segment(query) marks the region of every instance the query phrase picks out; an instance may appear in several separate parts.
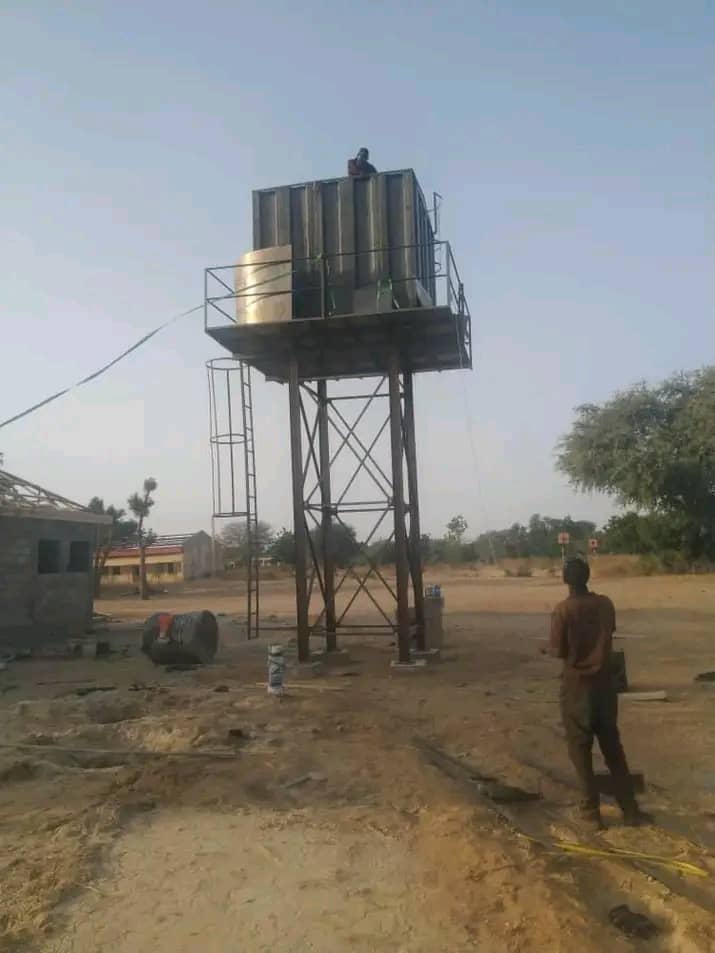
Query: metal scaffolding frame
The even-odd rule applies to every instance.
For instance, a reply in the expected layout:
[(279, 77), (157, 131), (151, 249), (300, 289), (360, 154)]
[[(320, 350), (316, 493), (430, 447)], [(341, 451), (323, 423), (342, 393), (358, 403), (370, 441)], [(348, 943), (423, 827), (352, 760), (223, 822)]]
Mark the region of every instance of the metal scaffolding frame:
[[(289, 395), (294, 522), (296, 541), (296, 591), (298, 656), (301, 661), (310, 660), (310, 635), (324, 635), (326, 651), (336, 650), (338, 633), (397, 634), (399, 661), (409, 662), (412, 635), (409, 610), (411, 582), (415, 617), (415, 633), (418, 648), (424, 649), (424, 613), (413, 386), (412, 373), (401, 371), (399, 354), (395, 348), (390, 361), (390, 371), (366, 394), (328, 394), (328, 381), (307, 382), (299, 380), (297, 359), (290, 364)], [(335, 524), (346, 526), (346, 518), (357, 513), (375, 517), (369, 533), (360, 545), (368, 569), (349, 566), (337, 572), (332, 535)], [(368, 548), (391, 512), (394, 522), (387, 542), (395, 544), (395, 583), (394, 587)], [(363, 592), (383, 620), (378, 624), (358, 625), (347, 620), (357, 598)], [(370, 407), (377, 401), (387, 401), (387, 412), (371, 440), (364, 439), (358, 430)], [(332, 474), (335, 463), (349, 451), (355, 463), (340, 494), (334, 492)], [(396, 619), (390, 616), (367, 586), (371, 580), (377, 580), (396, 605)], [(351, 499), (350, 492), (361, 472), (368, 476), (376, 494), (370, 499)], [(386, 467), (378, 460), (375, 451), (379, 438), (388, 430), (390, 438), (390, 462)], [(362, 401), (356, 419), (350, 424), (340, 406), (342, 401)], [(336, 597), (350, 579), (356, 586), (341, 612), (336, 609)], [(310, 605), (316, 582), (320, 610), (311, 622)], [(331, 434), (338, 439), (331, 447)]]
[[(260, 634), (259, 591), (259, 564), (257, 493), (251, 369), (246, 363), (229, 358), (216, 358), (206, 362), (209, 397), (209, 417), (212, 485), (212, 521), (213, 571), (216, 572), (216, 522), (225, 520), (244, 521), (246, 532), (246, 630), (248, 639), (257, 638)], [(235, 407), (237, 390), (239, 395), (240, 409)]]

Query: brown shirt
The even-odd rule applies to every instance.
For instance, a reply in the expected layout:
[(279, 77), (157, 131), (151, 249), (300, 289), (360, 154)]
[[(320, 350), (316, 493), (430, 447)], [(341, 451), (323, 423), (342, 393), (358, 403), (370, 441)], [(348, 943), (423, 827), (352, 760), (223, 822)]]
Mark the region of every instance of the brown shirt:
[(369, 161), (353, 158), (348, 160), (348, 176), (366, 176), (378, 173), (376, 169)]
[(612, 636), (616, 629), (615, 607), (608, 597), (587, 591), (583, 593), (573, 594), (556, 606), (552, 615), (550, 643), (552, 654), (564, 660), (564, 677), (591, 678), (608, 672), (612, 642)]

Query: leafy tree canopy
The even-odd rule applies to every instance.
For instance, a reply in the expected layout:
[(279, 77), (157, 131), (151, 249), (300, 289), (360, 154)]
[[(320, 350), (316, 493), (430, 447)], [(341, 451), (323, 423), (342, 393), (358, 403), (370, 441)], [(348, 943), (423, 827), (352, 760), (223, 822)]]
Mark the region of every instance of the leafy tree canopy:
[(683, 549), (691, 558), (713, 548), (715, 536), (715, 366), (691, 373), (676, 375), (654, 387), (641, 384), (618, 394), (602, 405), (585, 405), (579, 408), (571, 432), (562, 438), (557, 449), (557, 465), (575, 487), (588, 491), (596, 490), (616, 496), (621, 503), (633, 505), (642, 510), (680, 515), (683, 519)]

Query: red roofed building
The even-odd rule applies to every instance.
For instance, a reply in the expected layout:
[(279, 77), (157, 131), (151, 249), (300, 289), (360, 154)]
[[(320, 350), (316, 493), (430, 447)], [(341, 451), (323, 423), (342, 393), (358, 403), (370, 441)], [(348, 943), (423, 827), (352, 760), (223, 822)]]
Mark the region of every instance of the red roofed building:
[[(213, 571), (213, 547), (211, 538), (204, 530), (193, 534), (158, 536), (146, 549), (146, 559), (147, 579), (150, 585), (163, 584), (211, 576)], [(102, 573), (104, 585), (139, 585), (139, 549), (134, 541), (115, 545), (109, 553)], [(220, 546), (216, 543), (216, 571), (223, 569), (223, 557)]]

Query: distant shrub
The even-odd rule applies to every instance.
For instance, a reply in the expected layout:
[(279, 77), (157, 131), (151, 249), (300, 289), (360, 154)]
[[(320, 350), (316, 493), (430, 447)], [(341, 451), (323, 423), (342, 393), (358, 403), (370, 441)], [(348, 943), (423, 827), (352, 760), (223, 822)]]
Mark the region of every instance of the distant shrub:
[(691, 563), (679, 552), (675, 550), (664, 550), (658, 557), (662, 567), (662, 571), (667, 573), (680, 574), (688, 573), (691, 569)]
[(511, 578), (529, 578), (533, 576), (533, 571), (531, 566), (527, 563), (521, 563), (515, 567), (503, 566), (503, 571), (506, 577)]
[[(596, 578), (619, 578), (644, 575), (642, 561), (644, 557), (629, 555), (606, 555), (599, 555), (590, 561), (592, 573)], [(656, 569), (649, 569), (648, 574), (659, 571)]]
[(640, 557), (639, 564), (640, 571), (645, 575), (666, 574), (685, 574), (693, 572), (705, 572), (709, 571), (707, 564), (701, 563), (692, 564), (679, 552), (672, 550), (666, 550), (657, 554), (648, 554)]
[(643, 575), (648, 576), (654, 575), (660, 573), (662, 570), (659, 558), (651, 553), (640, 557), (639, 564), (639, 568)]

